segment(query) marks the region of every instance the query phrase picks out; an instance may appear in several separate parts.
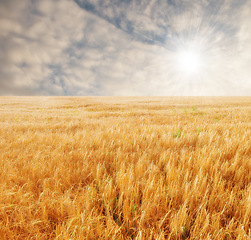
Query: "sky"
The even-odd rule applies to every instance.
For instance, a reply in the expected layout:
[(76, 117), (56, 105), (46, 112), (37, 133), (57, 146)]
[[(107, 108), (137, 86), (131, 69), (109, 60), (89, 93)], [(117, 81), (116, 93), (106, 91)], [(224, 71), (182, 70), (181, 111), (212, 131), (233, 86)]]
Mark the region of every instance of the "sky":
[[(0, 0), (0, 96), (32, 95), (51, 96), (225, 96), (251, 96), (251, 0), (115, 0)], [(190, 71), (190, 66), (193, 62), (191, 55), (195, 57), (197, 61), (194, 71)], [(184, 61), (184, 52), (190, 56)], [(181, 64), (188, 66), (184, 69)]]

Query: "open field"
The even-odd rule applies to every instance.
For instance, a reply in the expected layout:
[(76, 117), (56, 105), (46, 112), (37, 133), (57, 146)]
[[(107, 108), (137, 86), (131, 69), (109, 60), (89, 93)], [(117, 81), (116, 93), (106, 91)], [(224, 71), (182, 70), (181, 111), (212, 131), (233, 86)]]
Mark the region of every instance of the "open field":
[(251, 97), (220, 98), (156, 97), (82, 97), (0, 97), (0, 239), (246, 239), (251, 239)]

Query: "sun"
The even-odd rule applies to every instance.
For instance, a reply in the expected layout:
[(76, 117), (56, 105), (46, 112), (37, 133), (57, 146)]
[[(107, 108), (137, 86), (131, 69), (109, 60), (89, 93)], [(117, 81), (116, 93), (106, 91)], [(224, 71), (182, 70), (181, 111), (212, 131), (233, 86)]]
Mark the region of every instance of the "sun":
[(184, 50), (180, 50), (177, 55), (177, 62), (179, 71), (183, 72), (189, 75), (198, 73), (201, 69), (202, 63), (201, 54), (198, 52), (192, 49), (186, 49)]

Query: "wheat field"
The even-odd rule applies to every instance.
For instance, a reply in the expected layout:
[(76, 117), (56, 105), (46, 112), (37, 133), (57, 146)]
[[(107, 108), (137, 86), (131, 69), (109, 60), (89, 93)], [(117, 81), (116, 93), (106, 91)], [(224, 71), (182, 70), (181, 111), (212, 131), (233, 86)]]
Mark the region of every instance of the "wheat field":
[(251, 97), (26, 97), (0, 97), (0, 239), (160, 239), (251, 239)]

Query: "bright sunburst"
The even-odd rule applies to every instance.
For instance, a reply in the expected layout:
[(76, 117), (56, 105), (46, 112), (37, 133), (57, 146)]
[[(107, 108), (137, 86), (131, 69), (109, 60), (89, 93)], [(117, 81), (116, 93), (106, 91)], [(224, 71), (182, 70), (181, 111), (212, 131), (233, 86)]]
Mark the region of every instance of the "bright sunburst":
[(200, 53), (192, 49), (185, 49), (178, 51), (177, 59), (178, 63), (177, 61), (179, 71), (183, 72), (190, 75), (191, 74), (199, 73), (201, 69), (202, 65), (202, 57)]

